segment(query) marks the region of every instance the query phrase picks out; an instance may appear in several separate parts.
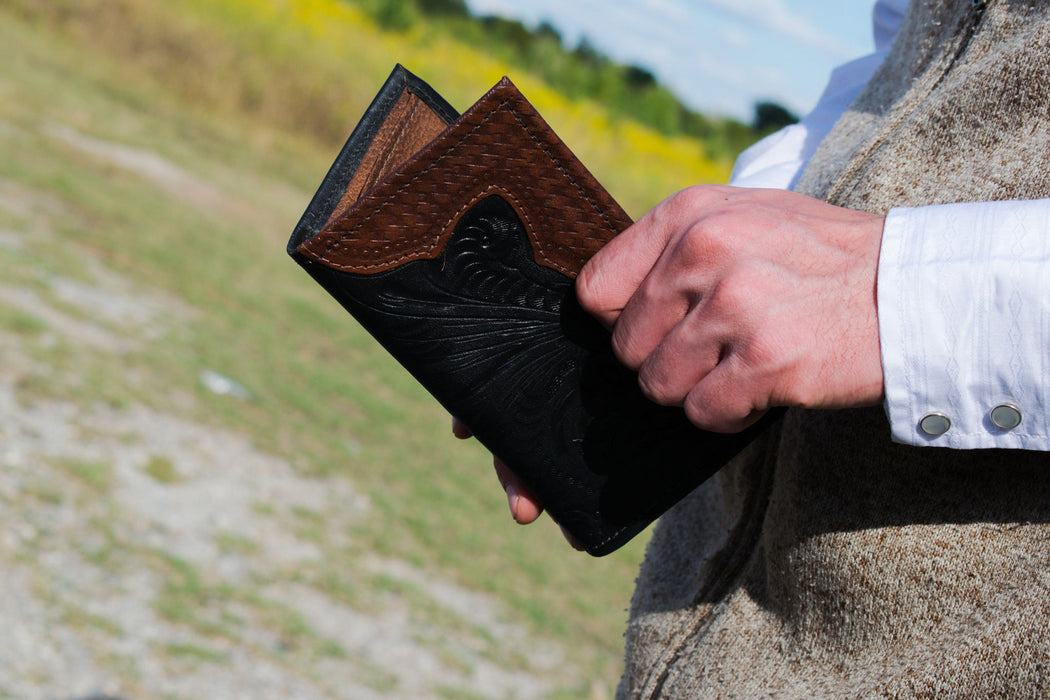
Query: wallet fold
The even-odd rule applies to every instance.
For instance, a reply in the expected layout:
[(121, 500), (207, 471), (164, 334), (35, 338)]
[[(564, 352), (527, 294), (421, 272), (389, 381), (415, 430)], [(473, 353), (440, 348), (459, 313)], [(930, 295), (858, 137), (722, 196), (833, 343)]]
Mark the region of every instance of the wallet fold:
[(287, 250), (389, 352), (533, 492), (555, 520), (593, 555), (604, 555), (623, 545), (750, 443), (761, 429), (760, 425), (738, 435), (709, 434), (691, 426), (680, 409), (657, 406), (642, 395), (635, 374), (618, 363), (612, 353), (609, 333), (577, 306), (573, 280), (588, 259), (632, 221), (506, 77), (460, 116), (425, 82), (398, 65), (355, 128), (292, 235)]

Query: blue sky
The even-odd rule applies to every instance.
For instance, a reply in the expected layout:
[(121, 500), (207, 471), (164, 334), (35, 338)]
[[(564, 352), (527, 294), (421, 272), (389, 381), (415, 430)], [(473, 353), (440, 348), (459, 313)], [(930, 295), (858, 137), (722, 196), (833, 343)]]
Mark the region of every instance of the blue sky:
[(647, 68), (691, 106), (706, 112), (750, 120), (756, 100), (773, 100), (799, 113), (807, 112), (817, 98), (832, 67), (872, 51), (871, 12), (875, 0), (465, 0), (472, 12), (516, 18), (533, 27), (545, 19), (556, 27), (571, 47), (583, 36), (611, 58)]

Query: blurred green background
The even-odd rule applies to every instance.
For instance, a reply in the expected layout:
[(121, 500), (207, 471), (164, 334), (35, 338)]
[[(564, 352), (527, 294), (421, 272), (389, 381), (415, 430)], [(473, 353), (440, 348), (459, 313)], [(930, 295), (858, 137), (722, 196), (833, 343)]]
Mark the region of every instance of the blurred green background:
[(484, 449), (451, 439), (448, 416), (283, 252), (287, 237), (348, 133), (395, 63), (402, 62), (462, 111), (506, 73), (630, 213), (639, 215), (666, 195), (696, 182), (725, 182), (734, 154), (776, 123), (745, 125), (688, 111), (644, 70), (614, 64), (586, 45), (565, 48), (553, 29), (471, 17), (453, 0), (0, 0), (0, 445), (0, 568), (8, 602), (1, 605), (0, 697), (386, 697), (609, 698), (619, 677), (626, 611), (645, 536), (611, 557), (596, 560), (570, 550), (549, 520), (525, 529), (513, 524)]

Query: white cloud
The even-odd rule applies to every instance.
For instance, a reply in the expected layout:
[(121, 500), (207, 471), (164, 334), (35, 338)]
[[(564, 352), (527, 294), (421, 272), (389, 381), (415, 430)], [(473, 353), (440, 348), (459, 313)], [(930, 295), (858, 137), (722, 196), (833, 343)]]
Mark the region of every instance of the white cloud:
[(753, 43), (751, 37), (745, 32), (736, 28), (731, 28), (722, 33), (723, 42), (733, 51), (741, 54), (752, 49)]
[(840, 58), (853, 58), (857, 52), (839, 39), (824, 32), (807, 19), (790, 11), (781, 0), (704, 0), (708, 4), (713, 5), (776, 34), (798, 41), (809, 47), (829, 52)]

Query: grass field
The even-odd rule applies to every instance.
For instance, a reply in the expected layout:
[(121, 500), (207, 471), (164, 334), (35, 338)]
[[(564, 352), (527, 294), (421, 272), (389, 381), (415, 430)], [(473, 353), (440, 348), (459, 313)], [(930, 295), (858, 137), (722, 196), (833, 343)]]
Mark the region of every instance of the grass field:
[[(113, 534), (98, 520), (83, 525), (112, 547), (93, 550), (99, 562), (138, 556), (141, 565), (168, 580), (153, 602), (154, 614), (205, 639), (238, 645), (237, 627), (201, 616), (216, 605), (247, 609), (318, 656), (355, 665), (322, 631), (266, 602), (257, 593), (263, 581), (299, 585), (361, 612), (393, 595), (428, 622), (426, 644), (452, 667), (463, 654), (441, 647), (444, 629), (492, 647), (493, 663), (530, 669), (482, 630), (434, 610), (421, 583), (382, 571), (361, 571), (361, 561), (375, 556), (500, 602), (510, 623), (565, 650), (566, 668), (548, 694), (554, 697), (606, 697), (618, 678), (625, 613), (643, 542), (599, 561), (569, 550), (550, 522), (523, 529), (512, 523), (483, 449), (451, 439), (448, 418), (283, 252), (287, 237), (356, 118), (396, 61), (403, 62), (463, 109), (501, 76), (506, 67), (439, 36), (386, 34), (336, 0), (169, 0), (161, 4), (144, 0), (0, 0), (0, 230), (20, 243), (0, 247), (0, 334), (25, 350), (26, 363), (7, 372), (21, 407), (61, 402), (84, 412), (149, 410), (229, 431), (313, 481), (349, 484), (369, 502), (368, 517), (350, 518), (328, 506), (299, 505), (281, 522), (322, 554), (306, 566), (257, 571), (251, 583), (231, 587), (219, 572)], [(725, 180), (726, 166), (703, 161), (701, 143), (668, 140), (592, 105), (557, 95), (527, 74), (511, 77), (628, 210), (637, 216), (661, 197), (693, 182)], [(105, 504), (120, 471), (104, 454), (50, 465), (83, 497)], [(141, 322), (103, 313), (83, 300), (100, 278), (110, 279), (129, 301), (152, 300), (154, 315)], [(203, 642), (173, 639), (160, 649), (172, 667), (220, 665), (226, 657)], [(147, 446), (142, 469), (156, 485), (179, 487), (178, 456)], [(253, 560), (263, 546), (254, 531), (225, 530), (211, 543), (229, 557)], [(251, 395), (246, 401), (210, 392), (198, 380), (204, 369), (233, 378)], [(91, 606), (66, 601), (62, 618), (119, 637), (119, 625), (81, 613)], [(398, 696), (397, 683), (362, 662), (356, 667), (368, 688)], [(42, 504), (64, 502), (64, 487), (35, 484), (32, 497)], [(280, 510), (279, 499), (253, 505), (262, 516)], [(80, 334), (56, 333), (61, 323), (82, 329)], [(116, 662), (108, 672), (124, 678)]]

